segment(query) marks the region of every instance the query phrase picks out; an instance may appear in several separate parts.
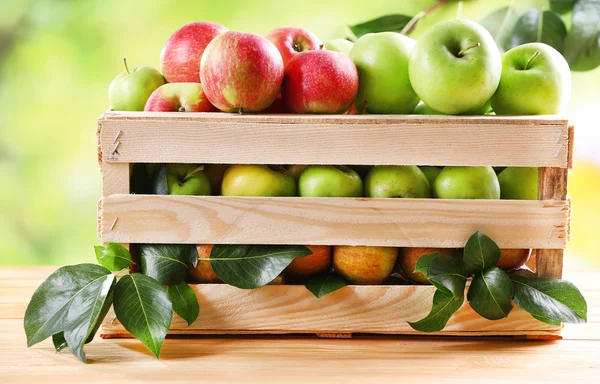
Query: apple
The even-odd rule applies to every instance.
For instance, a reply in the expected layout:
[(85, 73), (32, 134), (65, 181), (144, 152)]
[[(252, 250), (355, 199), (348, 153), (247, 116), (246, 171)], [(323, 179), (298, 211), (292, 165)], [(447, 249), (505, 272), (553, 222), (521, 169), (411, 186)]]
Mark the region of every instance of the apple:
[(427, 179), (431, 187), (433, 184), (435, 180), (439, 174), (441, 172), (442, 168), (437, 166), (420, 166), (419, 168), (423, 173)]
[(205, 96), (202, 87), (201, 83), (169, 83), (163, 85), (155, 90), (150, 96), (145, 106), (144, 111), (161, 111), (166, 112), (170, 111), (189, 112), (211, 112), (217, 110), (208, 100)]
[(449, 199), (500, 199), (500, 186), (496, 175), (492, 167), (488, 166), (448, 166), (443, 168), (433, 184), (433, 193), (435, 197)]
[(195, 22), (190, 24), (185, 25), (172, 34), (163, 47), (160, 56), (160, 62), (161, 70), (169, 83), (180, 82), (192, 82), (196, 83), (200, 82), (199, 67), (200, 60), (207, 45), (217, 36), (228, 29), (219, 24), (210, 22)]
[(333, 266), (335, 271), (351, 283), (361, 285), (374, 285), (383, 283), (388, 278), (392, 271), (396, 262), (398, 255), (398, 248), (390, 247), (364, 246), (334, 246)]
[(562, 55), (552, 47), (543, 43), (528, 43), (516, 47), (506, 52), (502, 57), (502, 72), (499, 86), (491, 101), (493, 109), (497, 115), (536, 115), (561, 113), (566, 108), (571, 92), (571, 75), (569, 65)]
[(210, 256), (212, 249), (214, 245), (210, 244), (202, 244), (196, 246), (197, 250), (199, 259), (196, 267), (189, 265), (189, 273), (191, 277), (195, 283), (222, 283), (222, 281), (214, 272), (211, 265), (209, 260), (207, 260)]
[(372, 165), (351, 165), (350, 168), (351, 168), (358, 173), (362, 180), (363, 179), (364, 179), (368, 173), (373, 167)]
[(498, 180), (500, 185), (501, 195), (501, 199), (534, 200), (538, 199), (538, 167), (507, 167), (498, 174)]
[(280, 53), (283, 59), (284, 67), (288, 64), (291, 59), (301, 52), (311, 50), (318, 50), (322, 44), (319, 38), (308, 30), (301, 28), (285, 27), (281, 27), (268, 32), (265, 36), (269, 41), (273, 43)]
[(283, 61), (279, 52), (275, 46), (265, 38), (256, 34), (228, 31), (219, 35), (210, 42), (206, 48), (200, 62), (200, 76), (204, 91), (209, 101), (220, 110), (228, 112), (259, 111), (268, 107), (274, 102), (280, 89), (283, 76)]
[(109, 87), (108, 96), (111, 109), (117, 111), (143, 111), (147, 100), (154, 91), (165, 83), (165, 79), (158, 70), (147, 66), (135, 67), (130, 71), (128, 67), (126, 59), (124, 59), (125, 70), (114, 78)]
[[(446, 115), (446, 114), (435, 110), (422, 102), (417, 105), (418, 106), (414, 109), (413, 114), (432, 115)], [(482, 106), (474, 110), (463, 113), (460, 115), (484, 115), (492, 112), (491, 104), (489, 100)]]
[(301, 173), (298, 183), (298, 195), (304, 197), (359, 197), (363, 196), (363, 184), (361, 179), (357, 172), (346, 166), (320, 165), (310, 165)]
[(295, 165), (289, 165), (285, 168), (292, 174), (297, 181), (300, 177), (300, 176), (304, 170), (309, 166), (307, 165), (303, 165), (297, 164)]
[(228, 164), (206, 164), (204, 171), (210, 181), (212, 194), (216, 195), (220, 195), (221, 191), (221, 185), (223, 177), (225, 172), (229, 166)]
[(166, 176), (168, 189), (170, 195), (211, 195), (211, 187), (209, 179), (203, 170), (205, 166), (194, 164), (166, 164)]
[(414, 282), (422, 284), (430, 284), (429, 280), (421, 272), (415, 272), (416, 265), (419, 258), (423, 255), (438, 252), (442, 255), (446, 256), (450, 256), (461, 259), (462, 255), (457, 249), (449, 248), (404, 248), (401, 253), (397, 265), (400, 269), (403, 275), (408, 279)]
[(284, 168), (280, 166), (254, 165), (231, 165), (226, 171), (223, 178), (221, 192), (222, 196), (296, 196), (296, 182), (293, 176)]
[(289, 62), (286, 68), (282, 86), (282, 98), (287, 111), (295, 113), (343, 113), (347, 111), (356, 97), (359, 84), (356, 66), (346, 54), (339, 52), (323, 50), (313, 50), (299, 53)]
[(280, 114), (287, 113), (287, 112), (284, 106), (282, 98), (280, 93), (279, 93), (276, 98), (270, 106), (265, 109), (261, 110), (261, 114)]
[(501, 249), (500, 257), (498, 261), (495, 265), (497, 267), (504, 270), (511, 270), (519, 268), (526, 264), (530, 257), (531, 253), (531, 249)]
[(285, 270), (286, 273), (289, 278), (298, 278), (310, 276), (326, 272), (331, 267), (332, 259), (332, 247), (320, 245), (306, 245), (306, 247), (313, 253), (309, 255), (295, 258)]
[(485, 28), (478, 24), (469, 20), (457, 19), (441, 22), (431, 27), (420, 37), (411, 53), (409, 64), (409, 71), (410, 81), (414, 89), (424, 103), (435, 110), (448, 114), (461, 114), (482, 107), (492, 96), (498, 87), (502, 70), (502, 60), (493, 38)]
[(370, 170), (365, 179), (365, 197), (390, 198), (426, 198), (431, 197), (431, 187), (426, 177), (420, 169), (416, 166), (377, 165)]
[(357, 40), (349, 54), (358, 69), (359, 77), (359, 90), (354, 105), (357, 110), (363, 113), (411, 113), (420, 100), (411, 85), (408, 70), (410, 53), (415, 44), (414, 40), (404, 35), (394, 32), (384, 32), (364, 35)]
[(338, 38), (339, 39), (334, 39), (326, 42), (325, 41), (324, 46), (327, 50), (341, 52), (347, 54), (349, 54), (354, 45), (354, 43), (346, 39)]

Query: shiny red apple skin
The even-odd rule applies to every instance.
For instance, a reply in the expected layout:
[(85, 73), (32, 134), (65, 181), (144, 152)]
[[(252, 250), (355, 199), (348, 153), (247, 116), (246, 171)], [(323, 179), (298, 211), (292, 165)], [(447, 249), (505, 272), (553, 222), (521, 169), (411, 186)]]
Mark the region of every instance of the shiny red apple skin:
[(299, 113), (319, 113), (342, 114), (348, 110), (356, 97), (358, 89), (358, 74), (355, 64), (345, 53), (323, 50), (314, 50), (299, 53), (291, 60), (286, 68), (282, 88), (282, 96), (285, 108), (288, 112)]
[(322, 44), (321, 40), (311, 32), (303, 28), (285, 27), (280, 27), (269, 32), (264, 36), (275, 45), (283, 58), (284, 66), (288, 64), (291, 59), (301, 52), (309, 50), (318, 50)]
[(198, 68), (200, 60), (207, 45), (218, 35), (228, 30), (227, 28), (217, 23), (207, 22), (195, 22), (183, 26), (172, 34), (163, 47), (160, 56), (161, 71), (166, 79), (169, 83), (180, 82), (200, 82), (199, 68)]
[(144, 111), (168, 112), (212, 112), (217, 110), (208, 100), (205, 95), (201, 83), (168, 83), (156, 89), (149, 98), (145, 106)]
[(250, 112), (263, 110), (271, 105), (279, 92), (283, 76), (283, 61), (279, 52), (275, 46), (265, 38), (255, 34), (232, 31), (228, 31), (215, 38), (207, 47), (201, 60), (200, 69), (200, 77), (206, 94), (210, 102), (223, 112), (234, 112), (245, 111)]

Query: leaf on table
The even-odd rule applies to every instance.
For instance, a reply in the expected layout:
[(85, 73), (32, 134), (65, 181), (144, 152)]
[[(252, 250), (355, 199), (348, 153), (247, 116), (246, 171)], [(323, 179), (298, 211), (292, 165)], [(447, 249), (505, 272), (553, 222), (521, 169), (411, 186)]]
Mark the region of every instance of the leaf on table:
[(412, 17), (400, 14), (393, 14), (384, 16), (361, 23), (349, 26), (350, 29), (357, 38), (369, 33), (375, 33), (391, 31), (392, 32), (400, 32), (410, 21)]
[(500, 250), (494, 241), (482, 233), (477, 231), (469, 238), (464, 248), (463, 255), (463, 262), (465, 269), (469, 274), (479, 272), (496, 264), (500, 257)]
[(347, 286), (347, 283), (342, 277), (332, 272), (331, 273), (314, 276), (310, 278), (306, 281), (305, 286), (315, 297), (320, 298), (328, 294)]
[[(173, 285), (185, 280), (188, 272), (188, 263), (192, 264), (197, 263), (197, 253), (195, 245), (157, 244), (144, 244), (139, 246), (140, 252), (141, 269), (142, 273), (156, 280), (161, 284), (166, 285)], [(194, 258), (194, 251), (195, 253), (195, 261)]]
[(453, 294), (454, 297), (463, 297), (467, 279), (467, 273), (461, 260), (455, 258), (450, 256), (441, 256), (433, 258), (429, 266), (428, 274), (426, 275), (430, 282), (438, 289)]
[(546, 323), (554, 325), (558, 325), (562, 322), (567, 323), (585, 323), (587, 320), (587, 304), (581, 292), (571, 283), (566, 280), (543, 278), (516, 276), (511, 276), (514, 289), (514, 301), (517, 306), (531, 314), (537, 319)]
[(126, 330), (139, 340), (158, 358), (164, 341), (171, 323), (173, 306), (167, 292), (158, 281), (150, 277), (138, 273), (134, 273), (125, 276), (118, 281), (114, 293), (114, 306), (115, 314)]
[(513, 294), (513, 286), (510, 278), (502, 269), (495, 267), (490, 267), (482, 272), (476, 273), (472, 281), (467, 294), (467, 298), (473, 310), (483, 317), (490, 320), (497, 320), (507, 317), (513, 307), (511, 303)]
[(186, 321), (189, 327), (197, 318), (200, 310), (196, 295), (194, 291), (186, 282), (183, 281), (168, 287), (168, 293), (173, 306), (173, 311)]
[(519, 17), (517, 12), (512, 7), (504, 7), (495, 11), (487, 16), (479, 22), (493, 37), (498, 47), (502, 52), (508, 50), (509, 48), (508, 40)]
[(565, 45), (565, 39), (567, 35), (567, 30), (563, 21), (559, 14), (552, 11), (542, 11), (534, 9), (523, 14), (516, 23), (513, 29), (508, 42), (508, 49), (524, 44), (534, 42), (541, 42), (549, 45), (553, 47), (558, 51), (562, 53)]
[(462, 305), (464, 301), (464, 294), (456, 298), (453, 294), (437, 289), (436, 290), (433, 296), (433, 304), (430, 313), (423, 319), (416, 322), (409, 322), (409, 325), (414, 329), (421, 332), (435, 332), (443, 330), (449, 320), (452, 316)]
[(111, 271), (121, 271), (122, 269), (129, 268), (133, 262), (130, 252), (123, 245), (116, 243), (108, 243), (104, 246), (95, 246), (94, 249), (98, 263)]
[(567, 35), (565, 43), (564, 55), (572, 71), (588, 71), (600, 66), (600, 0), (578, 0), (573, 9), (572, 25)]
[(308, 255), (312, 253), (307, 247), (300, 245), (218, 245), (213, 246), (209, 260), (216, 275), (226, 283), (239, 288), (248, 289), (258, 288), (269, 283), (274, 279), (297, 257)]

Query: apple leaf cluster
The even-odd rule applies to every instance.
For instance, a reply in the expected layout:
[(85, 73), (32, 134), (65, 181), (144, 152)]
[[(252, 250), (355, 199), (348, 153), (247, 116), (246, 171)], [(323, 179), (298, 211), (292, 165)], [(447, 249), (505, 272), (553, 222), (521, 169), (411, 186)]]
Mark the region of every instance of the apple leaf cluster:
[(468, 288), (466, 298), (473, 310), (481, 316), (490, 320), (498, 320), (508, 316), (513, 307), (513, 301), (517, 306), (531, 314), (535, 319), (550, 324), (586, 322), (587, 305), (580, 291), (571, 283), (563, 280), (517, 276), (510, 276), (495, 265), (500, 257), (500, 250), (493, 240), (478, 231), (470, 237), (465, 246), (462, 261), (452, 257), (441, 255), (437, 252), (425, 255), (418, 260), (415, 271), (423, 273), (436, 288), (431, 311), (424, 319), (409, 323), (413, 329), (423, 332), (434, 332), (443, 330), (453, 314), (461, 308), (465, 299), (465, 291), (467, 280), (472, 279)]

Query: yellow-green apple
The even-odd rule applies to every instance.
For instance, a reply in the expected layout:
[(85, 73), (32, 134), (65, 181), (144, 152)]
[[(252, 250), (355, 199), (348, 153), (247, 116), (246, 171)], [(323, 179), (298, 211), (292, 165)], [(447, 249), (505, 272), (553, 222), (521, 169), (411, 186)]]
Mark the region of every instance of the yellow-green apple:
[(384, 32), (364, 35), (357, 40), (349, 54), (358, 69), (359, 75), (359, 90), (354, 105), (358, 111), (372, 113), (411, 113), (419, 102), (419, 98), (411, 86), (408, 69), (409, 63), (409, 57), (415, 44), (414, 40), (404, 35), (394, 32)]
[(390, 247), (364, 246), (334, 246), (333, 266), (335, 271), (351, 283), (361, 285), (370, 285), (381, 284), (388, 278), (392, 271), (396, 262), (398, 255), (398, 248)]
[(461, 253), (457, 249), (449, 248), (403, 248), (397, 264), (400, 269), (403, 276), (414, 282), (422, 284), (430, 284), (429, 280), (420, 272), (415, 272), (416, 265), (419, 258), (424, 255), (438, 252), (442, 255), (447, 256), (451, 256), (459, 259), (462, 257)]
[(288, 277), (293, 279), (305, 277), (322, 273), (326, 271), (331, 267), (332, 261), (332, 247), (319, 245), (306, 245), (306, 247), (313, 253), (309, 255), (295, 258), (285, 270)]
[(430, 107), (445, 114), (461, 114), (482, 107), (492, 96), (498, 87), (502, 70), (502, 62), (500, 54), (492, 36), (484, 27), (472, 21), (460, 19), (441, 22), (431, 27), (420, 37), (411, 53), (409, 64), (409, 74), (411, 83), (418, 96)]
[(300, 177), (300, 176), (304, 170), (309, 166), (307, 165), (296, 164), (294, 165), (288, 165), (286, 168), (294, 177), (297, 181)]
[(363, 196), (363, 183), (357, 172), (347, 166), (321, 165), (310, 165), (301, 173), (298, 183), (298, 195), (304, 197), (359, 197)]
[(531, 249), (501, 249), (500, 257), (498, 261), (495, 266), (504, 270), (511, 270), (519, 268), (526, 264), (530, 257), (531, 253)]
[(161, 111), (166, 112), (170, 111), (189, 112), (207, 112), (216, 111), (216, 109), (208, 100), (204, 94), (201, 83), (169, 83), (163, 85), (155, 90), (150, 96), (145, 106), (144, 111)]
[(222, 283), (222, 281), (214, 272), (211, 266), (209, 258), (212, 250), (213, 246), (212, 244), (202, 244), (197, 246), (197, 250), (199, 259), (196, 267), (193, 267), (190, 263), (189, 268), (189, 272), (190, 276), (195, 283)]
[[(414, 109), (413, 114), (419, 114), (440, 115), (446, 115), (446, 114), (435, 110), (422, 102), (417, 105), (418, 106)], [(481, 107), (477, 108), (474, 110), (465, 112), (460, 115), (484, 115), (492, 112), (491, 105), (490, 101), (489, 101)]]
[(426, 198), (431, 197), (431, 187), (426, 177), (420, 169), (416, 166), (377, 165), (370, 170), (365, 179), (365, 197), (390, 198)]
[(276, 98), (281, 86), (283, 75), (283, 61), (277, 48), (267, 39), (259, 35), (233, 31), (227, 31), (219, 35), (210, 42), (206, 48), (200, 62), (200, 76), (204, 91), (210, 102), (219, 109), (227, 112), (260, 111), (270, 106)]
[(124, 59), (125, 70), (114, 78), (109, 87), (108, 96), (111, 109), (117, 111), (143, 111), (147, 100), (154, 91), (165, 83), (165, 79), (158, 70), (148, 66), (134, 67), (130, 72), (126, 60)]
[(185, 25), (172, 34), (163, 47), (160, 56), (160, 62), (161, 70), (169, 83), (178, 82), (200, 82), (199, 67), (200, 60), (207, 45), (219, 34), (228, 30), (220, 24), (209, 22), (196, 22)]
[(303, 28), (285, 27), (280, 27), (268, 32), (265, 36), (268, 40), (272, 42), (281, 54), (285, 67), (294, 56), (301, 52), (309, 50), (318, 50), (322, 44), (320, 39), (311, 32)]
[(491, 101), (494, 112), (498, 115), (530, 115), (553, 114), (561, 113), (567, 105), (571, 91), (571, 75), (569, 65), (562, 55), (554, 48), (543, 43), (528, 43), (516, 47), (503, 54), (502, 61), (502, 73), (499, 86)]
[(358, 75), (356, 67), (350, 58), (345, 53), (323, 50), (313, 50), (299, 53), (289, 62), (286, 68), (282, 86), (282, 98), (287, 111), (295, 113), (343, 113), (347, 111), (356, 97), (358, 86)]
[(347, 54), (349, 54), (351, 50), (354, 45), (354, 43), (346, 39), (338, 38), (339, 39), (334, 39), (326, 42), (325, 41), (324, 46), (327, 50), (341, 52)]
[(203, 170), (205, 168), (201, 165), (193, 164), (166, 164), (166, 173), (167, 185), (170, 195), (211, 195), (211, 187), (210, 182)]
[(296, 196), (296, 182), (293, 176), (284, 168), (280, 166), (264, 165), (231, 165), (225, 172), (222, 183), (221, 192), (222, 196)]
[(435, 197), (449, 199), (500, 199), (500, 187), (497, 176), (492, 167), (486, 166), (473, 167), (463, 166), (448, 166), (443, 168), (433, 184), (433, 193)]
[(423, 173), (427, 179), (431, 187), (432, 185), (433, 187), (433, 183), (439, 174), (441, 172), (442, 168), (437, 166), (420, 166), (419, 168)]
[(225, 172), (229, 166), (228, 164), (206, 164), (204, 171), (210, 181), (212, 194), (215, 195), (219, 195), (221, 192), (221, 185), (223, 177)]
[(507, 167), (497, 175), (500, 186), (501, 194), (501, 199), (534, 200), (538, 199), (538, 167)]

